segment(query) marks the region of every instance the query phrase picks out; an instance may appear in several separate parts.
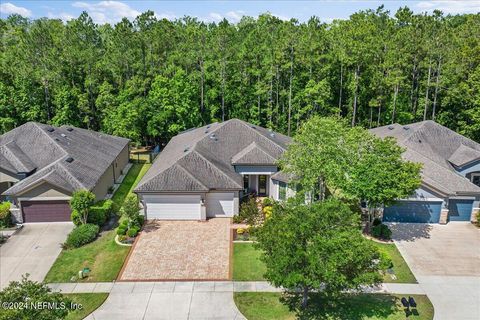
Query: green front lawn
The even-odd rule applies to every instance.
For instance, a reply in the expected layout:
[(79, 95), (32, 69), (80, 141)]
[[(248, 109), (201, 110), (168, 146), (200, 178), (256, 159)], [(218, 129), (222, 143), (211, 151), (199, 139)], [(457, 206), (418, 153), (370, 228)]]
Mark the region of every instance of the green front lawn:
[[(263, 276), (266, 270), (266, 268), (262, 261), (259, 260), (260, 252), (254, 248), (253, 243), (234, 243), (233, 268), (233, 280), (242, 281), (254, 281), (265, 280)], [(383, 278), (383, 282), (390, 283), (417, 283), (416, 279), (407, 264), (394, 244), (386, 244), (374, 242), (372, 241), (377, 248), (388, 255), (392, 259), (394, 273), (397, 278), (394, 280), (389, 274), (385, 274)]]
[(64, 294), (69, 298), (75, 303), (81, 305), (82, 309), (69, 312), (68, 316), (64, 319), (69, 320), (79, 320), (83, 319), (88, 315), (98, 308), (105, 301), (108, 296), (108, 293), (83, 293), (81, 294)]
[(252, 243), (234, 243), (233, 268), (233, 280), (242, 281), (257, 281), (264, 280), (263, 276), (266, 271), (266, 267), (262, 261), (260, 261), (260, 251), (255, 249)]
[[(352, 320), (403, 320), (407, 318), (403, 307), (400, 301), (402, 295), (372, 294), (367, 294), (349, 295), (339, 299), (334, 302), (327, 303), (321, 294), (311, 294), (309, 302), (311, 312), (303, 314), (301, 318), (310, 319), (341, 320), (345, 319)], [(262, 320), (273, 319), (278, 320), (297, 319), (296, 311), (291, 311), (282, 293), (250, 292), (244, 293), (234, 293), (234, 300), (241, 313), (248, 319), (253, 320)], [(426, 295), (413, 295), (418, 305), (418, 315), (412, 314), (407, 319), (418, 320), (429, 320), (433, 319), (434, 312), (433, 307)]]
[(79, 281), (98, 282), (111, 281), (116, 279), (125, 259), (129, 252), (130, 247), (124, 246), (119, 246), (114, 240), (116, 234), (114, 229), (103, 234), (95, 241), (79, 248), (63, 250), (49, 271), (44, 281), (48, 283), (57, 282), (70, 282), (72, 277), (77, 275), (79, 271), (86, 267), (91, 269), (89, 276)]
[[(45, 278), (45, 282), (49, 283), (54, 282), (69, 282), (73, 276), (77, 275), (79, 271), (86, 267), (90, 268), (91, 272), (87, 278), (79, 281), (97, 282), (106, 281), (111, 281), (116, 279), (129, 252), (130, 247), (122, 246), (117, 245), (114, 240), (116, 233), (114, 229), (104, 233), (97, 239), (93, 242), (79, 248), (71, 249), (62, 251)], [(118, 189), (112, 199), (117, 205), (121, 206), (126, 197), (135, 187), (150, 166), (149, 164), (134, 164)]]
[(112, 198), (112, 199), (119, 208), (122, 206), (125, 199), (128, 194), (131, 193), (145, 173), (150, 168), (151, 164), (133, 164), (127, 175), (124, 179), (122, 183), (116, 191)]
[(393, 280), (390, 274), (386, 273), (383, 278), (383, 282), (390, 283), (418, 283), (415, 277), (411, 271), (408, 265), (403, 258), (397, 248), (395, 244), (391, 243), (387, 244), (373, 242), (376, 247), (382, 252), (388, 255), (392, 261), (394, 274), (397, 278)]

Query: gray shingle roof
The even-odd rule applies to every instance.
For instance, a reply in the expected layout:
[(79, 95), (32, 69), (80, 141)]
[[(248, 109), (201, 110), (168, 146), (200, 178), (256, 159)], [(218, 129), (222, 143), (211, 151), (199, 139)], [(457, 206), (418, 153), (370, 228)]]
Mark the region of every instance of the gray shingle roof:
[(287, 148), (290, 138), (279, 133), (273, 132), (237, 119), (233, 119), (222, 123), (216, 123), (186, 131), (172, 138), (165, 148), (156, 159), (152, 166), (142, 179), (134, 191), (138, 192), (173, 191), (207, 191), (212, 189), (223, 190), (243, 190), (243, 183), (242, 176), (235, 172), (234, 164), (261, 164), (275, 165), (276, 160), (280, 157)]
[(452, 163), (456, 165), (460, 163), (464, 164), (475, 160), (475, 154), (480, 151), (480, 144), (473, 141), (433, 121), (429, 120), (415, 123), (403, 126), (395, 124), (372, 129), (370, 131), (380, 137), (394, 137), (399, 145), (407, 149), (403, 155), (405, 159), (423, 164), (422, 175), (422, 182), (446, 195), (451, 195), (467, 193), (480, 193), (480, 188), (472, 183), (466, 178), (458, 173)]
[[(68, 126), (56, 127), (34, 122), (30, 122), (0, 136), (0, 168), (14, 174), (25, 170), (36, 169), (35, 173), (17, 183), (3, 194), (8, 195), (16, 195), (42, 182), (47, 182), (66, 191), (72, 192), (78, 189), (93, 189), (100, 178), (128, 143), (128, 139), (108, 135), (88, 130)], [(66, 162), (66, 158), (73, 158), (73, 163)]]

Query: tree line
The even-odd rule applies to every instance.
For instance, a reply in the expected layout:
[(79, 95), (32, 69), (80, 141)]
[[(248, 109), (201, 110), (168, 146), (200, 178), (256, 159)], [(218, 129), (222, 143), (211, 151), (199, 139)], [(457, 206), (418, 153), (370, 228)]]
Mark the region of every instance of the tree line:
[(344, 117), (352, 124), (369, 128), (396, 122), (405, 123), (431, 119), (480, 142), (480, 14), (446, 15), (438, 11), (428, 14), (414, 14), (407, 6), (392, 14), (381, 7), (375, 10), (360, 11), (345, 19), (323, 24), (316, 16), (302, 23), (293, 19), (285, 21), (266, 13), (256, 18), (244, 17), (236, 25), (225, 20), (215, 23), (206, 23), (190, 17), (175, 20), (157, 19), (152, 11), (147, 11), (131, 21), (125, 18), (114, 25), (96, 25), (86, 12), (65, 23), (60, 20), (43, 18), (32, 20), (14, 14), (0, 21), (1, 42), (0, 51), (0, 134), (28, 121), (37, 121), (56, 125), (69, 124), (127, 137), (139, 143), (156, 143), (165, 141), (182, 130), (210, 122), (238, 118), (293, 136), (303, 121), (314, 115)]

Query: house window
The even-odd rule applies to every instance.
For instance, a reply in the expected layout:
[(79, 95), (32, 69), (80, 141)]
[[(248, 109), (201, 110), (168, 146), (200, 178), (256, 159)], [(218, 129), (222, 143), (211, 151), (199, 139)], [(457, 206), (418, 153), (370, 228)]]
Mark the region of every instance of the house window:
[(243, 178), (243, 187), (246, 193), (247, 191), (248, 193), (249, 185), (249, 175), (244, 175)]
[(286, 194), (287, 188), (287, 184), (283, 182), (279, 182), (279, 200), (286, 200)]
[(473, 173), (471, 176), (471, 182), (476, 185), (480, 187), (480, 173)]

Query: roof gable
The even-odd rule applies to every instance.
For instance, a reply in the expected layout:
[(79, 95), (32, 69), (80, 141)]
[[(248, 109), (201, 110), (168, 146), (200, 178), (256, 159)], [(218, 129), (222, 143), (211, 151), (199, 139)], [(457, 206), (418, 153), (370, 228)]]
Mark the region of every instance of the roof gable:
[(275, 164), (276, 159), (270, 155), (260, 147), (254, 142), (253, 142), (241, 151), (232, 157), (231, 163), (234, 165), (249, 165), (247, 164), (256, 165), (262, 165)]
[[(29, 122), (6, 133), (0, 137), (0, 167), (12, 173), (18, 173), (23, 171), (30, 172), (36, 169), (35, 173), (15, 185), (3, 194), (12, 194), (21, 193), (23, 187), (27, 188), (29, 182), (47, 179), (51, 183), (67, 190), (71, 188), (77, 189), (81, 188), (91, 190), (116, 158), (128, 144), (129, 140), (92, 131), (68, 126), (56, 127), (39, 123)], [(66, 162), (66, 158), (72, 158), (74, 162)]]
[[(178, 190), (178, 185), (171, 180), (155, 179), (172, 166), (180, 166), (187, 171), (203, 185), (209, 189), (230, 189), (238, 190), (242, 189), (242, 176), (236, 172), (232, 163), (233, 158), (239, 161), (254, 161), (258, 164), (273, 164), (283, 154), (291, 138), (245, 122), (237, 119), (232, 119), (221, 123), (215, 123), (183, 132), (171, 139), (165, 148), (156, 159), (152, 166), (140, 182), (135, 191), (159, 191)], [(185, 191), (203, 191), (203, 188), (195, 189), (190, 189), (195, 185), (185, 186)]]
[(422, 180), (426, 183), (445, 194), (472, 193), (480, 193), (480, 188), (472, 183), (466, 178), (457, 172), (452, 164), (456, 165), (459, 163), (471, 162), (480, 152), (480, 144), (461, 135), (433, 121), (428, 120), (403, 126), (398, 124), (390, 125), (372, 129), (371, 132), (382, 138), (387, 136), (394, 137), (399, 145), (407, 149), (402, 156), (411, 162), (423, 163), (422, 176)]

